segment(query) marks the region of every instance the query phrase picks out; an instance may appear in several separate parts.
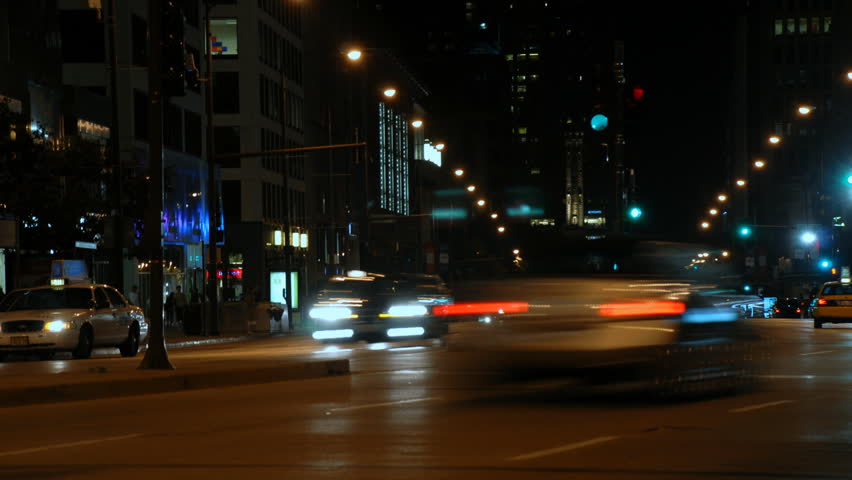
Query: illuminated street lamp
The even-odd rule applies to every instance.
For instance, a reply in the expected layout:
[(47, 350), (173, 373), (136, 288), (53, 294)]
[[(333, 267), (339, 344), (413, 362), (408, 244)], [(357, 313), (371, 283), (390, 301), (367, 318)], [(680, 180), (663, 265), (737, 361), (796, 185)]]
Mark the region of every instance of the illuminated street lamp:
[(455, 170), (454, 171), (454, 175), (458, 177), (459, 177), (463, 176), (465, 172), (463, 169), (459, 168)]
[(520, 251), (520, 250), (516, 248), (517, 249), (513, 249), (512, 253), (515, 255), (519, 255)]
[(474, 192), (476, 190), (476, 186), (474, 185), (468, 185), (467, 187), (467, 191), (470, 192)]
[(419, 119), (418, 119), (411, 122), (412, 127), (417, 128), (418, 128), (422, 127), (423, 123), (423, 121)]
[(700, 227), (705, 230), (710, 228), (710, 223), (706, 221), (702, 221), (704, 222), (701, 222)]
[(716, 208), (712, 208), (709, 210), (709, 214), (714, 216), (718, 214), (718, 210)]
[(491, 213), (490, 217), (493, 219), (497, 219), (498, 218), (498, 214), (496, 213)]
[(505, 228), (504, 226), (499, 226), (497, 229), (498, 232), (500, 233), (504, 233), (506, 229)]
[(717, 196), (717, 199), (721, 202), (725, 202), (727, 199), (727, 195), (723, 194), (721, 194)]
[(727, 257), (731, 254), (727, 251), (722, 251), (721, 254), (723, 257)]
[(769, 137), (768, 140), (770, 144), (776, 145), (780, 143), (781, 139), (778, 135), (773, 135)]
[(739, 187), (743, 187), (746, 185), (746, 181), (742, 179), (738, 179), (736, 182), (736, 185)]
[(810, 114), (814, 109), (814, 107), (808, 106), (803, 105), (798, 107), (798, 113), (804, 116), (806, 116)]
[(816, 242), (817, 238), (816, 234), (808, 231), (808, 232), (803, 233), (801, 236), (801, 240), (804, 244), (808, 245), (812, 244)]
[(392, 88), (386, 88), (383, 93), (387, 98), (391, 98), (395, 96), (397, 92), (396, 89)]
[(360, 60), (362, 56), (362, 52), (360, 50), (356, 49), (350, 49), (346, 54), (347, 58), (351, 61), (356, 61)]
[(445, 146), (445, 144), (443, 143), (438, 143), (434, 145), (434, 146), (436, 150), (440, 151), (444, 150)]
[(848, 71), (846, 75), (848, 80), (852, 80), (852, 71)]
[(487, 202), (483, 199), (480, 199), (476, 202), (478, 206), (483, 207), (486, 203)]
[(754, 166), (759, 169), (764, 168), (766, 164), (763, 160), (757, 160), (754, 162)]

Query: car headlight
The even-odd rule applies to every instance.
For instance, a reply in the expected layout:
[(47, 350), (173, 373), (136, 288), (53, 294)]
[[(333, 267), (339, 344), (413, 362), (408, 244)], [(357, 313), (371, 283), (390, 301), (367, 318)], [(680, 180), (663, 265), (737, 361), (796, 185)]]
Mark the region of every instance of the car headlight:
[(73, 322), (61, 320), (56, 320), (48, 322), (44, 325), (44, 330), (51, 332), (61, 332), (61, 331), (73, 328)]
[(314, 307), (309, 312), (309, 316), (313, 319), (319, 320), (332, 321), (350, 318), (354, 318), (351, 309), (346, 307)]
[(391, 306), (386, 314), (380, 316), (395, 317), (409, 317), (424, 316), (428, 314), (428, 309), (423, 305), (400, 305), (396, 306)]

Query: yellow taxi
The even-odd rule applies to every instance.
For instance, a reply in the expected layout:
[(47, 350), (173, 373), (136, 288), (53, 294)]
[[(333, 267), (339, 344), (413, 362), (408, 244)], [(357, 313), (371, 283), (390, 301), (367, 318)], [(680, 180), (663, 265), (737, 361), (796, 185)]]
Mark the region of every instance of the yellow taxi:
[(821, 287), (814, 305), (814, 328), (822, 328), (822, 325), (828, 323), (852, 323), (852, 283), (828, 282)]

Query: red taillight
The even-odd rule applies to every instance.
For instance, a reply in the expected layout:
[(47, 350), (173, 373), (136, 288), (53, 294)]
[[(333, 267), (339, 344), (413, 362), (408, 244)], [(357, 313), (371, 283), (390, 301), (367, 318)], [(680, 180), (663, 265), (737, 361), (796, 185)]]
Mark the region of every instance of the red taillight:
[(797, 308), (796, 313), (801, 313), (801, 309)]
[(432, 311), (434, 315), (448, 316), (451, 315), (467, 315), (490, 314), (519, 313), (528, 312), (529, 308), (528, 303), (524, 302), (481, 302), (477, 303), (464, 303), (434, 306)]
[(780, 313), (780, 309), (777, 309), (776, 307), (775, 311), (776, 313)]
[(828, 301), (824, 298), (819, 298), (817, 302), (818, 305), (828, 305)]
[(650, 301), (648, 302), (614, 303), (601, 305), (599, 311), (600, 315), (606, 317), (650, 316), (662, 316), (682, 314), (686, 309), (685, 303), (674, 301)]

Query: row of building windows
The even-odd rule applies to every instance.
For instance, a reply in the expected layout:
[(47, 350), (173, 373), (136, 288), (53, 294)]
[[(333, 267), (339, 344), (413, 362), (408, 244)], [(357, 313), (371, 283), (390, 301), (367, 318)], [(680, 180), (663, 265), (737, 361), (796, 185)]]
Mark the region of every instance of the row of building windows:
[(299, 38), (302, 34), (302, 28), (301, 15), (302, 9), (299, 0), (258, 0), (258, 7), (260, 8)]
[(300, 97), (290, 90), (284, 92), (284, 102), (282, 105), (281, 87), (280, 83), (261, 74), (259, 82), (260, 96), (260, 110), (262, 115), (274, 121), (281, 121), (281, 113), (284, 109), (286, 123), (288, 127), (300, 132), (304, 130), (304, 99)]
[[(163, 140), (164, 146), (176, 151), (181, 151), (199, 158), (202, 154), (202, 133), (201, 116), (195, 112), (185, 111), (179, 107), (167, 102), (164, 107), (163, 118)], [(134, 137), (144, 141), (148, 141), (148, 96), (144, 91), (134, 90), (133, 106), (134, 126)]]
[[(263, 168), (280, 174), (284, 174), (286, 169), (287, 174), (291, 177), (303, 180), (305, 177), (305, 160), (303, 154), (297, 152), (284, 155), (275, 155), (262, 157), (262, 164)], [(275, 132), (261, 127), (261, 135), (260, 137), (262, 150), (270, 150), (286, 148), (298, 148), (302, 146), (300, 143), (288, 138), (285, 147), (282, 141), (282, 136)]]
[(408, 131), (408, 124), (401, 114), (388, 105), (382, 102), (379, 106), (379, 137), (378, 141), (379, 159), (379, 189), (380, 207), (401, 215), (408, 215), (410, 211), (409, 192), (409, 167), (408, 162), (409, 154)]
[(832, 44), (829, 42), (796, 42), (798, 46), (783, 41), (783, 44), (777, 44), (774, 48), (774, 61), (776, 65), (789, 64), (831, 64), (833, 60), (832, 57)]
[(797, 18), (775, 19), (774, 24), (774, 35), (778, 36), (782, 35), (799, 34), (814, 34), (831, 33), (832, 27), (832, 17), (829, 16), (823, 17), (812, 16), (814, 17), (799, 17), (797, 22)]
[(509, 54), (505, 55), (506, 60), (510, 62), (515, 61), (520, 61), (529, 60), (534, 61), (540, 59), (540, 54), (537, 52), (532, 52), (528, 53)]
[(812, 88), (830, 89), (832, 85), (834, 78), (829, 67), (818, 68), (779, 70), (776, 71), (776, 87), (799, 88), (805, 86)]
[(258, 50), (259, 58), (264, 64), (278, 71), (283, 70), (288, 80), (292, 81), (300, 85), (302, 84), (303, 69), (302, 62), (302, 52), (274, 29), (261, 21), (258, 24), (259, 46)]
[(800, 11), (815, 11), (821, 8), (827, 11), (833, 10), (833, 0), (776, 0), (776, 9), (781, 10), (793, 11), (798, 9)]
[[(289, 189), (289, 195), (285, 199), (285, 187), (263, 181), (262, 186), (262, 216), (264, 221), (268, 223), (277, 223), (281, 224), (285, 223), (289, 220), (290, 225), (305, 225), (305, 192)], [(289, 207), (289, 219), (287, 216)]]

